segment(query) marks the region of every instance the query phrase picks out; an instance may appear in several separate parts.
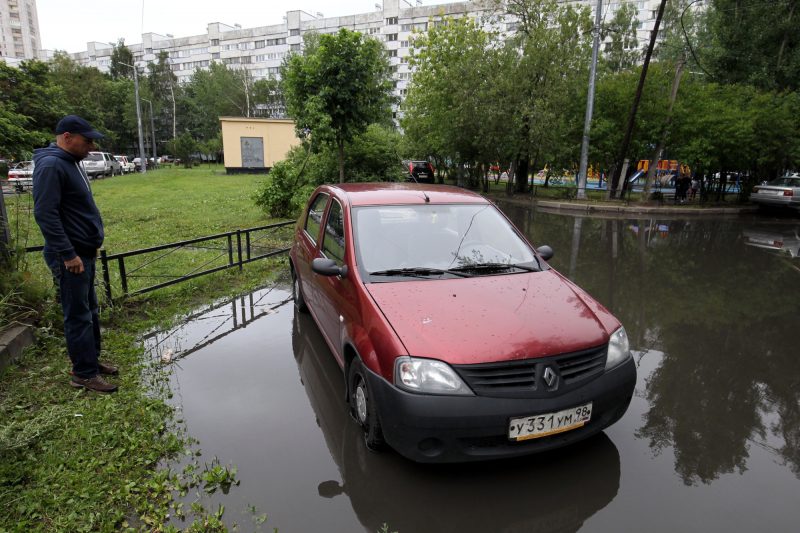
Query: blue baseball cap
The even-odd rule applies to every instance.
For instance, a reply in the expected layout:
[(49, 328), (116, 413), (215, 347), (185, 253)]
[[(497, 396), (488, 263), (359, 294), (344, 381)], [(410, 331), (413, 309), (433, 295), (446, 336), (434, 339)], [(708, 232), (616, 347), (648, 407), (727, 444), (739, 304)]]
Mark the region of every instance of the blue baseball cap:
[(104, 138), (104, 135), (95, 129), (84, 119), (76, 115), (68, 115), (61, 119), (57, 124), (55, 132), (58, 135), (69, 132), (75, 134), (79, 134), (89, 139), (100, 139)]

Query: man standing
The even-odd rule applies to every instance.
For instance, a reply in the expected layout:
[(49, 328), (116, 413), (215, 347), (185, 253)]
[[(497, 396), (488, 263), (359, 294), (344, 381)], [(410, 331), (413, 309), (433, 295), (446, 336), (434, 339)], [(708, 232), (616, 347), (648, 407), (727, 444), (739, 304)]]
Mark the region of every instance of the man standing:
[(85, 120), (73, 114), (61, 119), (56, 128), (56, 142), (45, 148), (37, 149), (34, 154), (35, 167), (33, 175), (34, 216), (44, 236), (44, 257), (59, 286), (67, 350), (72, 363), (71, 385), (101, 392), (114, 392), (118, 387), (102, 379), (101, 374), (117, 374), (117, 368), (98, 362), (101, 346), (98, 307), (94, 285), (97, 250), (103, 244), (104, 232), (102, 220), (91, 193), (88, 176), (79, 164), (95, 147), (95, 141), (104, 137)]

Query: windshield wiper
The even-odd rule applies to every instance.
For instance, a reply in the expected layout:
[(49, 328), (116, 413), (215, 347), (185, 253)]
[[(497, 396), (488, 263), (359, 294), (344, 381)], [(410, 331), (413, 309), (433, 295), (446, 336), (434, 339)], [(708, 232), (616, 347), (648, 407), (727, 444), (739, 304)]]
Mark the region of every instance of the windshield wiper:
[(509, 263), (487, 262), (483, 263), (467, 264), (452, 268), (451, 271), (482, 272), (502, 272), (514, 269), (519, 269), (532, 272), (539, 271), (539, 269), (535, 267), (521, 263), (517, 264)]
[(440, 276), (444, 274), (452, 274), (461, 277), (470, 277), (470, 275), (462, 272), (455, 271), (455, 269), (448, 270), (423, 267), (414, 267), (412, 268), (398, 268), (372, 272), (368, 273), (371, 275), (380, 276), (400, 276), (419, 277), (424, 278), (435, 275)]

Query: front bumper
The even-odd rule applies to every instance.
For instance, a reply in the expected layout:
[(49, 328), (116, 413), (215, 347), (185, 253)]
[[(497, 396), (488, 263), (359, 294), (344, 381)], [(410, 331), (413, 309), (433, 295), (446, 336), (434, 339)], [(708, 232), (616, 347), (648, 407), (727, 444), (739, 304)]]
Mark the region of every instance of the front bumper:
[[(549, 450), (582, 440), (601, 431), (623, 416), (631, 400), (636, 380), (636, 372), (634, 360), (630, 357), (626, 362), (572, 391), (546, 399), (495, 398), (482, 396), (441, 396), (410, 393), (397, 388), (378, 375), (367, 370), (369, 382), (386, 442), (402, 455), (417, 462), (462, 462), (518, 456)], [(520, 442), (508, 441), (507, 434), (509, 418), (554, 412), (584, 404), (593, 401), (592, 417), (589, 423), (582, 427), (562, 433)]]

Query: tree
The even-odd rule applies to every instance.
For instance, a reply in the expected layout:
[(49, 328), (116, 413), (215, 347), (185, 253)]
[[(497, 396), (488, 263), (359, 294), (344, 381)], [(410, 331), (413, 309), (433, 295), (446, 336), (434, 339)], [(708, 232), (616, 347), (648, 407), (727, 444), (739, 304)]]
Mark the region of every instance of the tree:
[(296, 130), (301, 139), (311, 135), (316, 144), (334, 144), (338, 150), (339, 182), (345, 182), (345, 144), (372, 123), (387, 120), (389, 116), (391, 83), (389, 76), (388, 64), (381, 42), (356, 32), (342, 28), (337, 34), (327, 34), (307, 40), (304, 53), (290, 55), (281, 68), (282, 86), (288, 113), (295, 121)]
[[(516, 35), (506, 43), (518, 52), (519, 60), (508, 73), (515, 78), (514, 90), (508, 103), (515, 112), (514, 133), (518, 143), (516, 157), (516, 175), (517, 191), (523, 192), (527, 189), (529, 168), (533, 162), (534, 168), (549, 161), (562, 163), (578, 161), (584, 105), (575, 106), (577, 94), (585, 94), (591, 41), (590, 34), (591, 22), (588, 9), (561, 5), (553, 0), (496, 0), (496, 7), (519, 21)], [(573, 118), (564, 111), (579, 112)], [(577, 102), (585, 102), (585, 98), (578, 97)]]
[(197, 142), (190, 133), (185, 132), (168, 143), (168, 148), (176, 158), (181, 159), (185, 168), (190, 168), (192, 164), (192, 157), (197, 151), (199, 146)]
[(610, 72), (619, 72), (634, 67), (641, 58), (641, 52), (638, 48), (637, 30), (638, 22), (638, 11), (634, 3), (623, 3), (615, 13), (610, 22), (603, 25), (601, 32), (601, 42), (605, 42), (602, 56), (603, 64)]
[(208, 70), (197, 69), (188, 84), (184, 86), (185, 96), (179, 106), (178, 115), (185, 117), (181, 128), (193, 133), (199, 141), (215, 138), (220, 131), (219, 116), (250, 116), (256, 104), (250, 94), (252, 82), (247, 71), (230, 69), (222, 63), (212, 62)]
[(708, 42), (703, 57), (715, 81), (727, 83), (745, 83), (764, 89), (793, 90), (800, 88), (800, 35), (797, 30), (800, 13), (800, 2), (793, 0), (782, 2), (743, 2), (739, 0), (712, 0), (707, 10), (706, 23)]
[(177, 83), (177, 79), (172, 70), (167, 51), (162, 51), (158, 53), (157, 62), (148, 64), (147, 89), (153, 104), (153, 110), (156, 129), (156, 142), (161, 138), (175, 138), (177, 134), (177, 109), (176, 94), (180, 90)]
[(136, 121), (133, 83), (124, 77), (113, 81), (110, 76), (100, 72), (97, 68), (80, 65), (67, 55), (62, 53), (58, 53), (49, 63), (51, 83), (62, 91), (65, 110), (71, 114), (78, 114), (102, 130), (106, 136), (101, 145), (105, 149), (111, 151), (131, 151), (136, 137)]
[(131, 51), (124, 45), (124, 39), (119, 39), (118, 43), (113, 48), (111, 55), (111, 63), (109, 68), (109, 72), (112, 78), (116, 80), (122, 78), (129, 79), (133, 79), (133, 73), (134, 57)]
[[(496, 116), (498, 109), (492, 105), (490, 93), (496, 85), (496, 73), (500, 71), (496, 65), (496, 36), (483, 31), (473, 19), (446, 19), (446, 23), (433, 27), (427, 33), (416, 35), (414, 53), (410, 61), (414, 74), (403, 108), (402, 126), (416, 153), (408, 155), (415, 159), (431, 156), (441, 170), (447, 160), (463, 169), (482, 159), (495, 161), (509, 158), (508, 151), (501, 148), (502, 140), (494, 134), (484, 135), (489, 126), (503, 121)], [(502, 112), (503, 119), (510, 115)]]

